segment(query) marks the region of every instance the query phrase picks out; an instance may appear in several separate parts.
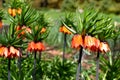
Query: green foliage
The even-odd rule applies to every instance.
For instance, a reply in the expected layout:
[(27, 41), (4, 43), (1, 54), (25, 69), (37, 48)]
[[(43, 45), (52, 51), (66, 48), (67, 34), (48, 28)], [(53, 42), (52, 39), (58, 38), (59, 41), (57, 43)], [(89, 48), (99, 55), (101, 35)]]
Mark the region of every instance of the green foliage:
[(16, 16), (16, 18), (15, 18), (17, 22), (16, 21), (17, 25), (21, 26), (26, 25), (24, 26), (29, 26), (29, 27), (33, 24), (35, 23), (35, 20), (36, 22), (39, 16), (38, 12), (36, 12), (38, 11), (29, 6), (23, 6), (22, 9), (22, 13), (21, 14)]
[(0, 9), (0, 20), (4, 19), (3, 18), (4, 13), (2, 9)]
[[(69, 60), (65, 60), (64, 64), (63, 66), (62, 59), (59, 57), (55, 57), (54, 59), (50, 60), (40, 60), (37, 58), (36, 76), (37, 79), (42, 80), (57, 80), (55, 79), (60, 80), (73, 80), (76, 78), (74, 78), (75, 76), (74, 75), (76, 71), (76, 63), (73, 61)], [(19, 70), (18, 60), (12, 59), (11, 60), (11, 75), (12, 80), (31, 80), (32, 78), (32, 73), (34, 69), (33, 68), (33, 59), (32, 55), (28, 55), (30, 56), (26, 58), (21, 58), (21, 73)], [(0, 72), (1, 72), (5, 75), (0, 74), (0, 79), (2, 79), (6, 80), (7, 78), (7, 59), (1, 58), (1, 62), (0, 63), (5, 64), (3, 65), (0, 64), (1, 66), (0, 65), (1, 70)]]
[(107, 61), (102, 55), (101, 57), (101, 61), (100, 65), (101, 69), (102, 72), (104, 77), (103, 76), (103, 80), (119, 80), (120, 78), (119, 73), (120, 75), (120, 64), (119, 66), (120, 62), (120, 57), (119, 52), (117, 56), (117, 54), (113, 56), (112, 53), (110, 53), (106, 56), (108, 57)]
[(82, 34), (83, 36), (88, 35), (95, 36), (99, 38), (100, 40), (104, 40), (108, 38), (112, 38), (114, 36), (114, 32), (115, 28), (114, 29), (113, 25), (111, 21), (111, 18), (107, 17), (107, 16), (102, 14), (97, 11), (92, 10), (94, 9), (89, 10), (87, 9), (82, 13), (78, 12), (77, 11), (76, 16), (74, 16), (76, 20), (74, 22), (74, 20), (71, 22), (73, 26), (70, 27), (70, 26), (64, 23), (64, 24), (69, 30), (75, 34), (78, 33), (78, 34)]
[(43, 39), (47, 38), (48, 34), (48, 31), (47, 31), (43, 33), (41, 33), (41, 31), (43, 27), (44, 26), (34, 26), (32, 27), (31, 28), (31, 33), (26, 33), (25, 37), (29, 40), (32, 41), (38, 42), (43, 40)]
[[(20, 38), (18, 38), (18, 35), (21, 31), (16, 32), (16, 28), (14, 24), (11, 24), (8, 30), (3, 30), (2, 34), (0, 34), (0, 36), (1, 38), (0, 38), (0, 42), (2, 44), (2, 46), (7, 46), (7, 47), (10, 47), (10, 46), (15, 46), (15, 47), (18, 47), (18, 46), (20, 47), (19, 45), (21, 45), (22, 44), (22, 38), (21, 38), (22, 36)], [(21, 46), (22, 47), (22, 46)]]
[(74, 79), (75, 76), (74, 75), (76, 71), (76, 66), (75, 62), (74, 62), (70, 60), (65, 60), (64, 63), (63, 63), (61, 58), (56, 57), (50, 62), (52, 63), (48, 65), (51, 66), (47, 69), (50, 69), (46, 72), (49, 72), (47, 74), (50, 79), (51, 80), (57, 80), (55, 79), (60, 80), (74, 80), (75, 78)]

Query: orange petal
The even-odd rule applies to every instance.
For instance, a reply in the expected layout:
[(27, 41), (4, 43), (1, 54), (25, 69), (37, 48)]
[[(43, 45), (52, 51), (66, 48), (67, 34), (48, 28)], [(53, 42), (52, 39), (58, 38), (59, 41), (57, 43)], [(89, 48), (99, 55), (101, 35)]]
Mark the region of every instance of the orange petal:
[(15, 55), (16, 51), (14, 47), (12, 46), (11, 45), (9, 49), (10, 49), (9, 53), (10, 51), (10, 54)]
[(4, 50), (5, 47), (0, 47), (0, 56), (3, 56)]
[(72, 48), (81, 48), (79, 47), (83, 46), (83, 40), (81, 35), (78, 34), (73, 36), (71, 44)]
[(16, 16), (16, 9), (12, 9), (12, 15), (13, 17)]
[(35, 49), (35, 43), (33, 41), (29, 43), (28, 46), (27, 50), (30, 51), (34, 51)]
[(63, 27), (60, 27), (59, 31), (64, 33), (67, 34), (72, 34), (65, 26), (61, 26)]
[(10, 54), (7, 47), (5, 47), (4, 50), (4, 55), (6, 58), (10, 58)]
[(15, 54), (16, 52), (15, 57), (19, 57), (23, 54), (20, 54), (20, 51), (16, 49), (15, 52)]
[(1, 29), (3, 25), (1, 19), (0, 22), (0, 27)]
[(40, 33), (44, 33), (46, 30), (47, 29), (43, 27), (40, 32)]
[(12, 9), (10, 8), (9, 7), (8, 12), (11, 16), (12, 12)]
[(17, 11), (18, 14), (21, 14), (22, 10), (21, 8), (18, 8)]
[(98, 49), (100, 44), (100, 42), (97, 38), (93, 37), (92, 36), (93, 41), (93, 45), (91, 45), (91, 51), (95, 52), (99, 50)]
[(109, 45), (105, 42), (101, 42), (99, 48), (100, 52), (105, 53), (110, 51), (110, 49)]
[(44, 45), (40, 42), (36, 43), (36, 50), (41, 51), (45, 50), (45, 49)]
[(22, 28), (18, 25), (16, 28), (17, 31), (21, 29)]
[(100, 42), (97, 38), (89, 36), (85, 36), (84, 43), (84, 48), (88, 49), (89, 50), (94, 52), (99, 50), (98, 49), (98, 48), (100, 44)]

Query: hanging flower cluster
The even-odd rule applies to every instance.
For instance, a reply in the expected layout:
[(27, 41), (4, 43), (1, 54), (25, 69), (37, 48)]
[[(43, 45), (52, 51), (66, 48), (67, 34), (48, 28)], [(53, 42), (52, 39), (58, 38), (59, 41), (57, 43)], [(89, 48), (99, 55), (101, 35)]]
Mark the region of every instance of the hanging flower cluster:
[[(65, 34), (69, 34), (73, 33), (74, 35), (72, 39), (71, 46), (73, 48), (80, 49), (82, 46), (85, 50), (86, 49), (92, 52), (98, 52), (98, 51), (102, 53), (105, 53), (110, 51), (110, 47), (109, 46), (106, 42), (101, 42), (112, 37), (113, 35), (114, 28), (113, 27), (111, 21), (111, 19), (107, 17), (105, 17), (101, 14), (99, 14), (93, 10), (94, 11), (90, 10), (91, 11), (84, 10), (86, 11), (82, 14), (81, 15), (78, 11), (76, 18), (75, 16), (72, 20), (69, 19), (70, 15), (67, 19), (66, 17), (66, 21), (63, 21), (63, 25), (65, 26), (60, 27), (60, 32), (67, 33)], [(74, 23), (74, 19), (76, 20)]]
[(32, 41), (32, 42), (29, 43), (28, 46), (27, 50), (31, 52), (36, 51), (40, 52), (44, 50), (45, 50), (45, 48), (42, 42), (38, 42), (36, 43)]
[(20, 36), (25, 34), (26, 33), (31, 33), (31, 29), (29, 27), (23, 26), (22, 27), (18, 26), (17, 25), (16, 31), (23, 30), (22, 32), (18, 34), (18, 37), (20, 37)]
[(9, 8), (8, 11), (9, 14), (14, 17), (17, 15), (15, 14), (21, 14), (22, 10), (21, 8), (16, 9), (14, 8)]
[(0, 49), (0, 55), (1, 57), (10, 58), (16, 58), (22, 56), (22, 55), (18, 49), (17, 49), (12, 46), (11, 46), (7, 48), (8, 47), (1, 46)]
[(89, 50), (90, 51), (95, 52), (99, 51), (103, 53), (109, 52), (110, 50), (109, 45), (105, 42), (100, 42), (100, 40), (94, 37), (89, 36), (85, 36), (84, 38), (80, 35), (78, 34), (73, 36), (71, 44), (72, 48), (77, 48), (77, 49), (81, 47), (81, 46), (84, 47), (84, 48)]

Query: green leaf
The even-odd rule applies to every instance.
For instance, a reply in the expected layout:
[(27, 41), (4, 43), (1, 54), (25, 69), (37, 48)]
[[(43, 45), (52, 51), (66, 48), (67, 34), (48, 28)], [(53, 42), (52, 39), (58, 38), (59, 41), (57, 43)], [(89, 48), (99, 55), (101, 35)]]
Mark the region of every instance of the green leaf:
[(76, 31), (75, 31), (67, 26), (63, 21), (64, 26), (74, 34), (76, 34)]

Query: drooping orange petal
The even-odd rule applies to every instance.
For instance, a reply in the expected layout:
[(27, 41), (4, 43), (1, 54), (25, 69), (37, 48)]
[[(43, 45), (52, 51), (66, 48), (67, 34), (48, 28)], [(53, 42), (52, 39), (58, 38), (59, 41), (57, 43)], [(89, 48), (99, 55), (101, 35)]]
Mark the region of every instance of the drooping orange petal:
[(109, 52), (110, 50), (110, 49), (109, 45), (105, 42), (101, 42), (99, 47), (99, 51), (103, 53)]
[(93, 46), (92, 44), (90, 50), (94, 52), (97, 52), (100, 44), (100, 42), (97, 38), (93, 37), (92, 36), (93, 42)]
[(35, 50), (35, 46), (36, 46), (34, 42), (33, 41), (29, 43), (28, 46), (27, 50), (30, 51), (30, 52)]
[(84, 41), (84, 48), (88, 48), (91, 47), (92, 44), (93, 46), (92, 37), (90, 36), (85, 36)]
[(9, 52), (7, 47), (4, 48), (4, 53), (3, 53), (6, 59), (7, 58), (11, 58), (11, 56), (10, 52)]
[(18, 14), (21, 14), (22, 10), (21, 8), (18, 8), (17, 11)]
[(3, 56), (4, 50), (5, 47), (0, 47), (0, 57)]
[(17, 31), (21, 29), (22, 28), (18, 25), (16, 28)]
[(45, 50), (45, 49), (44, 45), (40, 42), (36, 43), (36, 51), (41, 51)]
[(19, 57), (23, 55), (19, 53), (21, 52), (20, 51), (16, 49), (15, 50), (15, 57)]
[(12, 12), (12, 9), (10, 8), (9, 7), (8, 12), (11, 16)]
[(15, 17), (16, 15), (16, 9), (12, 9), (12, 16)]
[(0, 28), (2, 28), (3, 24), (2, 25), (2, 20), (0, 20)]
[(89, 50), (94, 52), (98, 51), (98, 48), (100, 44), (100, 42), (97, 38), (89, 36), (85, 36), (84, 43), (84, 48), (89, 49)]
[(72, 48), (76, 48), (79, 49), (82, 45), (83, 47), (83, 39), (81, 35), (77, 34), (78, 35), (74, 35), (72, 39), (71, 46)]
[(60, 27), (59, 31), (64, 33), (67, 34), (72, 34), (65, 26), (61, 26), (63, 27)]
[(12, 46), (10, 46), (9, 50), (10, 54), (15, 55), (16, 51), (14, 47)]

